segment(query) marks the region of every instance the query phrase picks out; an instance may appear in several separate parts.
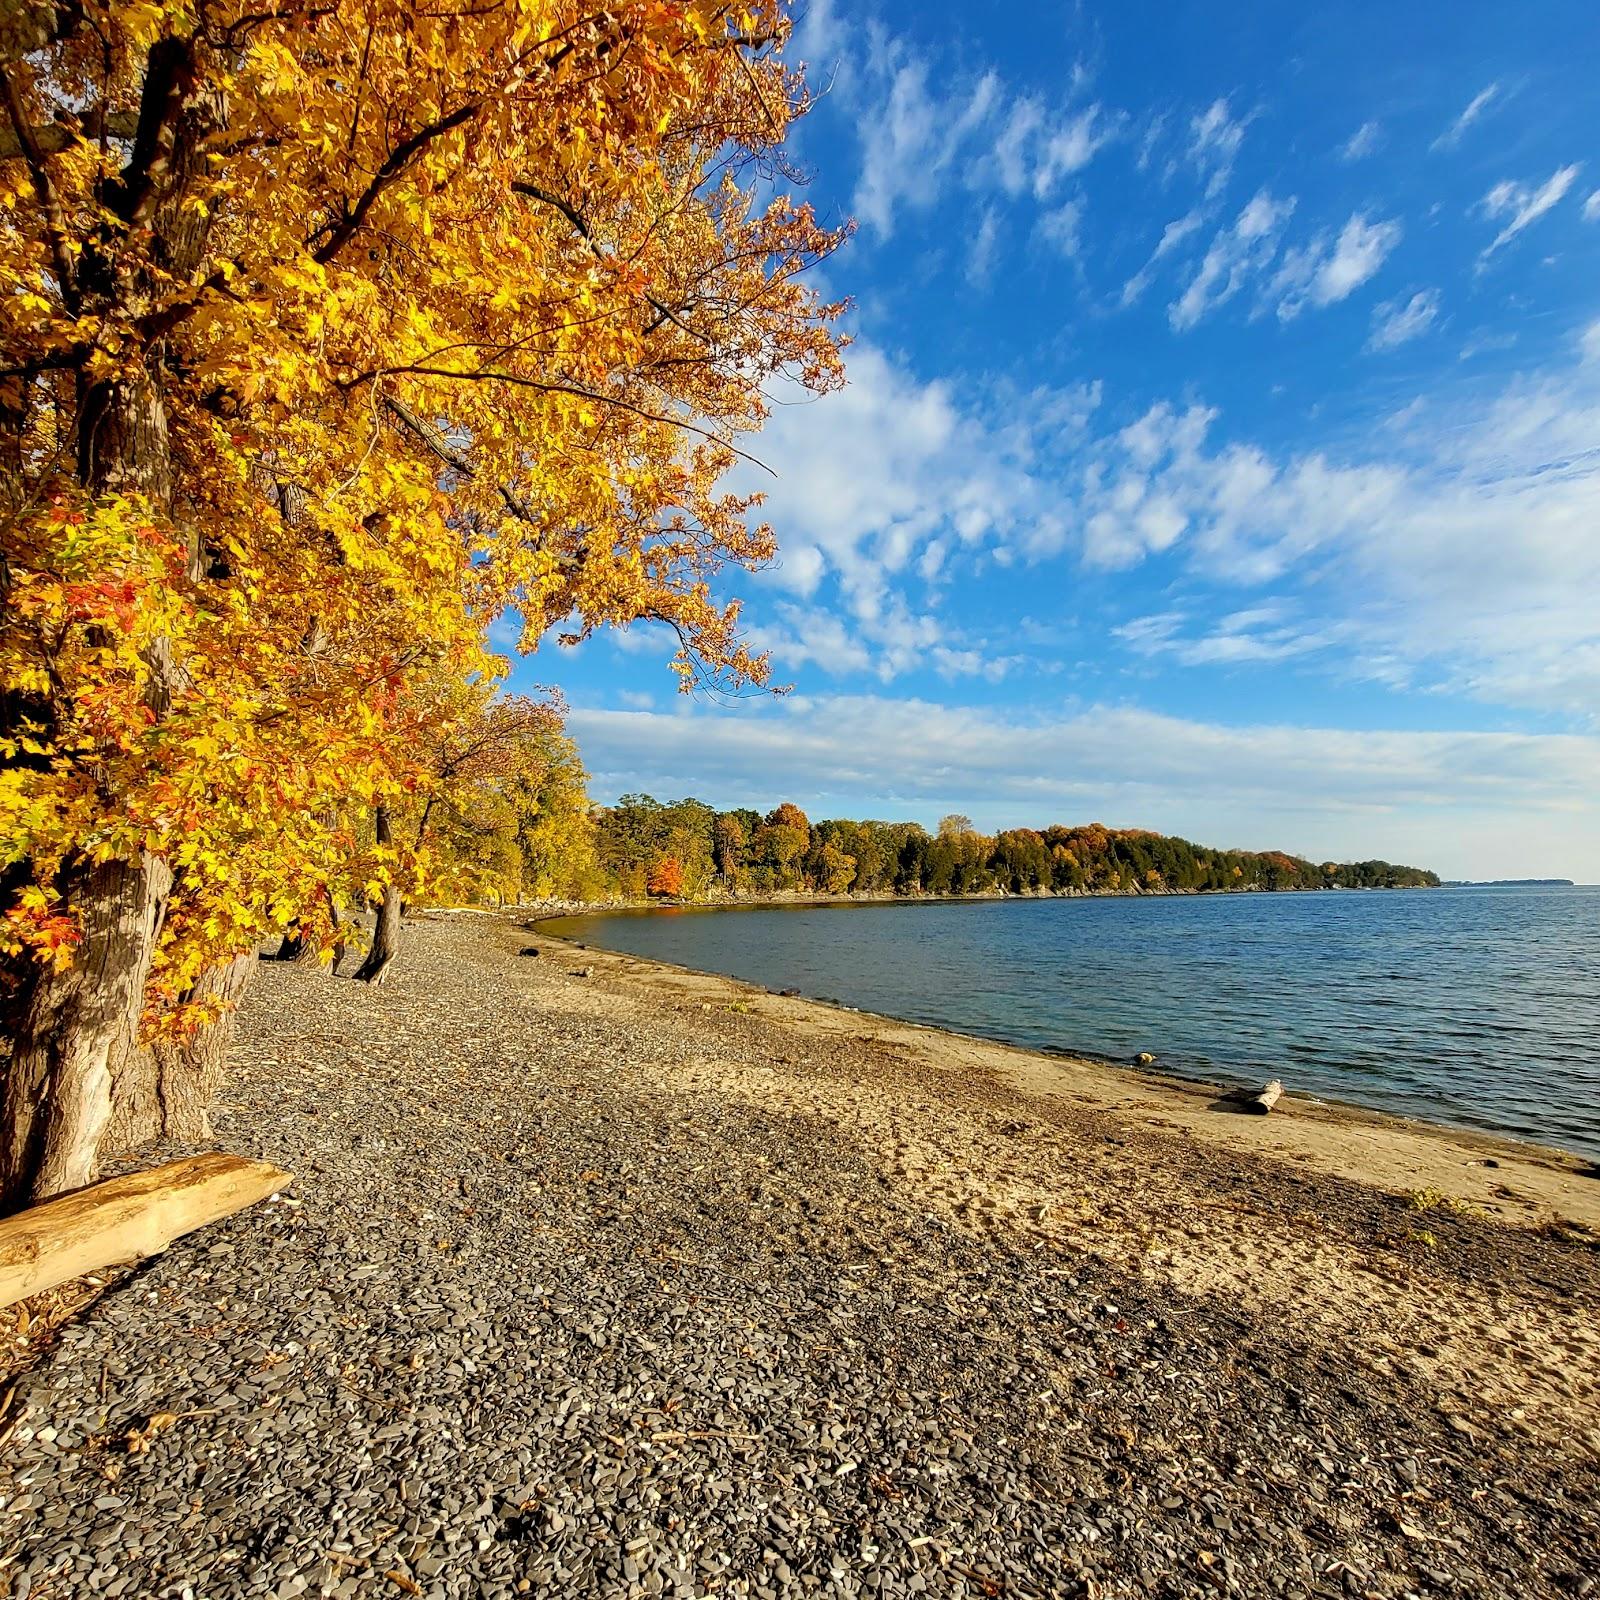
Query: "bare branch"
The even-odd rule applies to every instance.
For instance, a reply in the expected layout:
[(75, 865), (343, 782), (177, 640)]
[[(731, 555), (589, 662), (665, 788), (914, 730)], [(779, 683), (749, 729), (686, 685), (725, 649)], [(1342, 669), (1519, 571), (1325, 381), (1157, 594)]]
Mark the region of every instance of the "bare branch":
[(69, 310), (76, 311), (79, 300), (76, 277), (66, 240), (66, 231), (61, 209), (44, 155), (28, 122), (20, 91), (12, 73), (7, 71), (2, 74), (6, 104), (14, 136), (27, 162), (36, 198), (43, 214), (54, 269), (63, 299)]
[[(116, 111), (103, 116), (96, 111), (78, 122), (55, 121), (27, 129), (26, 135), (37, 157), (58, 154), (68, 149), (79, 140), (97, 140), (103, 136), (119, 140), (132, 140), (137, 127), (138, 114), (131, 111)], [(29, 146), (14, 125), (11, 131), (0, 130), (0, 162), (29, 156)]]
[(324, 226), (312, 240), (324, 233), (328, 236), (313, 254), (314, 261), (324, 265), (332, 261), (360, 228), (370, 208), (388, 187), (402, 175), (429, 144), (470, 120), (481, 109), (481, 101), (472, 101), (427, 125), (394, 147), (357, 200), (336, 223)]

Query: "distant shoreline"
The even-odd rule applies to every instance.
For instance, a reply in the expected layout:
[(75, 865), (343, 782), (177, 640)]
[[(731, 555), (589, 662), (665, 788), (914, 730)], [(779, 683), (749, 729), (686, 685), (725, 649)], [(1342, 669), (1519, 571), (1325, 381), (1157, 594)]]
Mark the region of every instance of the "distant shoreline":
[(1515, 878), (1495, 880), (1445, 880), (1438, 886), (1447, 888), (1466, 887), (1578, 887), (1576, 881), (1568, 878)]
[(1215, 898), (1267, 895), (1299, 895), (1395, 893), (1450, 887), (1476, 887), (1488, 885), (1439, 883), (1384, 886), (1298, 885), (1275, 888), (1260, 886), (1208, 889), (1182, 888), (1145, 888), (1038, 890), (1016, 892), (998, 889), (956, 894), (881, 892), (826, 894), (798, 890), (756, 894), (716, 894), (703, 897), (627, 897), (608, 900), (538, 900), (481, 909), (511, 915), (529, 915), (545, 920), (578, 915), (647, 910), (694, 909), (752, 909), (806, 907), (1028, 902), (1045, 900)]

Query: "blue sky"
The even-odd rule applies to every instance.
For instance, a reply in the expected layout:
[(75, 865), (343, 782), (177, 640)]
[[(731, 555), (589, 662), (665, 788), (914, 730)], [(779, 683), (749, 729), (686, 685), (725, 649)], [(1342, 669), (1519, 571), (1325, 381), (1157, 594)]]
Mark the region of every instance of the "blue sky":
[(935, 818), (957, 808), (987, 826), (1096, 820), (1183, 833), (1209, 843), (1413, 860), (1452, 875), (1600, 875), (1600, 115), (1600, 16), (1589, 3), (1333, 4), (1297, 19), (1277, 3), (861, 7), (811, 0), (796, 39), (825, 95), (793, 142), (823, 216), (857, 219), (857, 236), (827, 267), (827, 289), (853, 297), (848, 389), (813, 404), (782, 394), (756, 452), (778, 475), (761, 483), (783, 553), (777, 568), (732, 586), (790, 697), (679, 703), (665, 668), (669, 644), (647, 628), (525, 663), (518, 676), (561, 685), (600, 800), (630, 788), (732, 804), (796, 800), (812, 814)]

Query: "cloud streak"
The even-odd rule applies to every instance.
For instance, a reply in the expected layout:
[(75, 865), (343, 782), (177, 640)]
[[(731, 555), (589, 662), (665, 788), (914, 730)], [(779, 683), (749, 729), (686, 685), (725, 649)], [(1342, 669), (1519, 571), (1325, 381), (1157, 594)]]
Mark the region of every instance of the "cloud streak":
[(1276, 255), (1284, 225), (1295, 209), (1296, 199), (1276, 200), (1264, 188), (1243, 208), (1232, 224), (1218, 231), (1181, 295), (1169, 307), (1169, 321), (1175, 331), (1187, 331), (1214, 309), (1232, 299), (1251, 277), (1268, 267)]
[(1509, 218), (1500, 232), (1482, 253), (1481, 260), (1485, 260), (1554, 208), (1572, 187), (1581, 171), (1581, 163), (1575, 163), (1556, 170), (1548, 180), (1536, 189), (1510, 180), (1502, 180), (1489, 191), (1480, 204), (1485, 215), (1492, 218)]
[(1218, 845), (1279, 846), (1320, 858), (1381, 854), (1435, 866), (1451, 875), (1477, 874), (1485, 860), (1507, 861), (1505, 830), (1516, 819), (1539, 818), (1514, 855), (1525, 870), (1589, 877), (1600, 875), (1595, 793), (1600, 792), (1600, 740), (1584, 736), (1221, 725), (1115, 704), (1068, 706), (1033, 715), (914, 699), (856, 695), (797, 698), (718, 711), (641, 712), (578, 708), (570, 718), (602, 797), (640, 786), (665, 797), (691, 792), (720, 805), (793, 799), (810, 811), (933, 819), (949, 808), (967, 811), (987, 827), (1090, 820), (1156, 827)]
[(1433, 325), (1438, 317), (1440, 298), (1436, 289), (1420, 290), (1406, 300), (1393, 300), (1381, 303), (1374, 308), (1372, 332), (1368, 342), (1369, 350), (1384, 351), (1394, 349), (1423, 335)]
[(1375, 275), (1399, 242), (1403, 230), (1397, 221), (1372, 222), (1359, 212), (1351, 216), (1336, 236), (1320, 233), (1310, 244), (1287, 252), (1267, 291), (1267, 300), (1275, 300), (1278, 319), (1289, 322), (1308, 305), (1322, 308), (1342, 301)]
[(1477, 94), (1454, 120), (1433, 142), (1431, 149), (1438, 151), (1450, 149), (1458, 145), (1465, 134), (1479, 119), (1500, 94), (1500, 84), (1496, 81)]

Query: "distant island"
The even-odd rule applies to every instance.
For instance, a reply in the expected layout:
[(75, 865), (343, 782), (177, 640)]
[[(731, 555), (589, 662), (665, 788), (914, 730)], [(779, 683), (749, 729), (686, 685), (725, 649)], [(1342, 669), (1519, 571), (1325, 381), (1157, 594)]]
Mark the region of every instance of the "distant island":
[(947, 815), (933, 834), (917, 823), (832, 819), (813, 823), (791, 802), (764, 813), (747, 807), (721, 811), (693, 798), (667, 803), (636, 793), (594, 812), (589, 858), (570, 892), (573, 899), (648, 898), (696, 901), (815, 895), (885, 898), (990, 895), (1100, 895), (1439, 887), (1435, 872), (1380, 860), (1318, 863), (1279, 851), (1220, 850), (1145, 829), (1110, 828), (1098, 823), (980, 832), (966, 816)]
[(1495, 880), (1446, 880), (1443, 887), (1575, 887), (1575, 881), (1568, 878), (1516, 878)]

